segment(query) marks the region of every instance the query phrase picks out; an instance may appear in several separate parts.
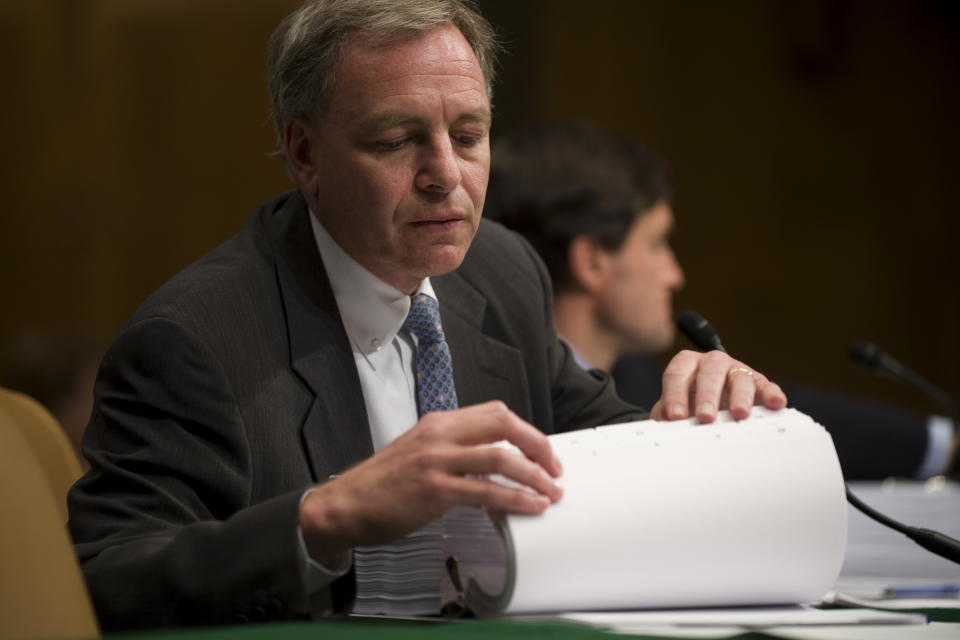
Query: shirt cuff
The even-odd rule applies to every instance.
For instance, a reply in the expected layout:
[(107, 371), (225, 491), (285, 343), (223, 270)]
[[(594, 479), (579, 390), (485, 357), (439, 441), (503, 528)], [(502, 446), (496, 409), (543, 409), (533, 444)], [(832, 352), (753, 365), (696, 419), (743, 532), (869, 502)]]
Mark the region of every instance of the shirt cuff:
[[(307, 595), (313, 595), (322, 589), (330, 585), (333, 581), (349, 572), (352, 565), (352, 553), (345, 553), (341, 560), (336, 566), (328, 567), (311, 558), (307, 549), (302, 530), (298, 525), (297, 529), (298, 547), (298, 554), (300, 558), (301, 572)], [(300, 499), (301, 504), (313, 489), (311, 488), (304, 492)]]
[(949, 461), (952, 441), (954, 437), (954, 426), (951, 420), (943, 416), (931, 415), (927, 421), (928, 437), (928, 444), (923, 462), (917, 472), (916, 479), (924, 480), (934, 476), (943, 474), (946, 470)]

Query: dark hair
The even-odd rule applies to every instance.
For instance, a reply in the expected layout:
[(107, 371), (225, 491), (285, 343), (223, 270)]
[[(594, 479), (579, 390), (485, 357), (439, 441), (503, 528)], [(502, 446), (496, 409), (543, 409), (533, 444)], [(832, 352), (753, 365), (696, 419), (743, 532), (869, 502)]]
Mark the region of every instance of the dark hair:
[(521, 133), (499, 138), (493, 146), (491, 174), (484, 213), (526, 237), (545, 261), (556, 291), (574, 286), (568, 263), (569, 245), (579, 235), (588, 235), (609, 251), (618, 251), (634, 221), (660, 202), (672, 200), (666, 164), (654, 151), (630, 138), (587, 122), (561, 122), (535, 126)]

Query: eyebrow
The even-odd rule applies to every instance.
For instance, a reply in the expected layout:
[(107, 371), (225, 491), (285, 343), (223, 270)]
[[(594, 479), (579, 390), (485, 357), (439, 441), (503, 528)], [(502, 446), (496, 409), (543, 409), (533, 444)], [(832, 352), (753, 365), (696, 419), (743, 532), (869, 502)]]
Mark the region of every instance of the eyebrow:
[[(425, 122), (422, 117), (403, 113), (390, 113), (371, 117), (361, 125), (361, 130), (367, 133), (374, 133), (392, 128), (396, 126), (413, 125), (421, 125)], [(472, 122), (480, 123), (487, 127), (491, 126), (492, 116), (489, 110), (479, 109), (463, 113), (456, 119), (455, 123)]]
[(478, 110), (469, 111), (460, 115), (455, 122), (478, 122), (488, 127), (492, 124), (492, 115), (490, 111), (486, 109)]
[(370, 133), (374, 133), (388, 129), (396, 126), (422, 123), (422, 119), (418, 117), (401, 113), (391, 113), (382, 115), (375, 116), (362, 123), (361, 130)]

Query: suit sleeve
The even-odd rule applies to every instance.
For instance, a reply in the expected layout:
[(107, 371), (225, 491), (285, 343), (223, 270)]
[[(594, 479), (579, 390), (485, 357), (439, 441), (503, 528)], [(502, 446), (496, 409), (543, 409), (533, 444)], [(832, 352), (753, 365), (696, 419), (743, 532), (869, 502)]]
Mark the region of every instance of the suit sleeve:
[(919, 469), (928, 447), (927, 415), (877, 401), (821, 388), (793, 385), (786, 388), (792, 406), (810, 415), (825, 427), (832, 437), (844, 475), (847, 480), (867, 480), (882, 479), (889, 476), (914, 477)]
[(85, 436), (84, 449), (92, 468), (71, 490), (69, 528), (103, 629), (208, 624), (305, 616), (307, 605), (296, 541), (300, 489), (254, 505), (251, 499), (251, 456), (237, 404), (225, 375), (209, 348), (176, 323), (163, 319), (146, 319), (127, 328), (106, 355), (96, 383), (94, 413)]

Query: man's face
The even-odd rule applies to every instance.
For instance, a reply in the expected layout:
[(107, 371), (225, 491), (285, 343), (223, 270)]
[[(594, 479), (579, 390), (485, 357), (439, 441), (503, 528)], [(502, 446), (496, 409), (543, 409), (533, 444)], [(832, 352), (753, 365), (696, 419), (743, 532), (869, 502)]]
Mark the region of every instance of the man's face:
[(361, 33), (348, 40), (337, 68), (335, 88), (327, 113), (305, 124), (312, 141), (309, 157), (312, 168), (297, 175), (300, 187), (325, 229), (353, 259), (384, 281), (410, 294), (423, 278), (449, 272), (460, 265), (479, 224), (489, 171), (490, 106), (483, 75), (471, 48), (457, 28), (447, 25), (394, 42), (377, 44)]
[(597, 292), (597, 308), (601, 325), (620, 342), (623, 352), (657, 352), (668, 348), (673, 339), (672, 294), (683, 285), (683, 273), (669, 244), (669, 234), (673, 226), (673, 216), (669, 204), (662, 202), (635, 220), (618, 252), (607, 253), (607, 277)]

